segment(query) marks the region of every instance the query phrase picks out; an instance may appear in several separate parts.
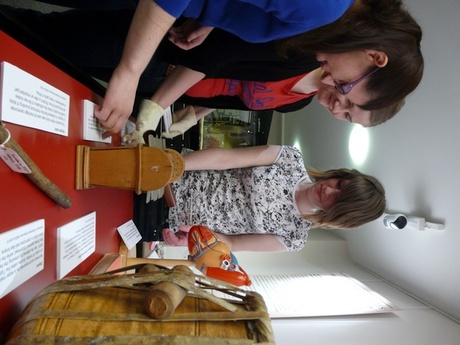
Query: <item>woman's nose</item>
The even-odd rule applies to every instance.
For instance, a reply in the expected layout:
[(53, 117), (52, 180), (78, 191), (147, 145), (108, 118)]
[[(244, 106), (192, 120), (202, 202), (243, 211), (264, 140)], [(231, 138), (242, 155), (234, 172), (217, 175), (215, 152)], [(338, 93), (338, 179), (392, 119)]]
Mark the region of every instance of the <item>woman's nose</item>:
[(328, 72), (324, 72), (321, 77), (321, 81), (322, 83), (327, 85), (334, 86), (334, 81), (330, 73)]
[(326, 196), (329, 198), (337, 196), (340, 192), (340, 190), (334, 187), (332, 187), (328, 186), (325, 191)]
[(330, 109), (331, 112), (334, 117), (340, 120), (347, 120), (346, 116), (344, 115), (347, 113), (348, 109), (344, 106), (340, 100), (336, 98), (332, 103)]

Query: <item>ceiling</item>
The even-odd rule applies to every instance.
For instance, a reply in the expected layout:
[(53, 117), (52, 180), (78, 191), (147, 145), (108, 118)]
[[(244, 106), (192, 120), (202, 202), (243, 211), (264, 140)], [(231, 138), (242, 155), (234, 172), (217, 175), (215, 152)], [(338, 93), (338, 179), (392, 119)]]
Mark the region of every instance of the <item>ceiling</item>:
[(454, 318), (460, 320), (460, 40), (458, 17), (460, 13), (460, 3), (456, 0), (442, 0), (435, 3), (428, 0), (405, 0), (408, 8), (423, 28), (422, 50), (425, 58), (425, 74), (422, 82), (415, 92), (408, 97), (405, 106), (397, 116), (385, 124), (368, 129), (370, 139), (369, 156), (361, 166), (352, 162), (348, 150), (348, 139), (354, 125), (333, 119), (316, 101), (304, 110), (283, 115), (282, 143), (296, 145), (301, 149), (307, 165), (320, 169), (343, 167), (353, 167), (377, 177), (385, 186), (388, 212), (423, 217), (426, 221), (446, 224), (444, 230), (430, 230), (420, 231), (408, 226), (402, 230), (389, 230), (384, 227), (381, 218), (359, 229), (348, 231), (334, 231), (338, 235), (347, 239), (351, 255), (356, 262)]

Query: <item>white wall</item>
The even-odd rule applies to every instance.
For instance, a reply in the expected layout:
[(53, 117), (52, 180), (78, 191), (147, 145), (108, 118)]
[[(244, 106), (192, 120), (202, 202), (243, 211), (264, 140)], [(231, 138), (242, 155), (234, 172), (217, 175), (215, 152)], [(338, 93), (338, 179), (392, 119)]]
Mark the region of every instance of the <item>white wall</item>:
[(311, 233), (305, 248), (298, 252), (273, 254), (240, 252), (236, 253), (239, 263), (250, 274), (301, 274), (343, 272), (348, 273), (399, 307), (401, 309), (393, 313), (353, 316), (307, 318), (273, 319), (272, 323), (277, 345), (301, 344), (320, 345), (324, 344), (357, 345), (430, 345), (434, 344), (453, 345), (458, 345), (460, 340), (460, 325), (421, 302), (411, 297), (378, 277), (354, 264), (348, 252), (347, 242), (328, 231), (315, 229)]
[(336, 233), (347, 240), (351, 255), (355, 261), (455, 318), (460, 321), (460, 276), (459, 272), (460, 252), (460, 181), (459, 177), (460, 165), (460, 21), (460, 0), (404, 0), (423, 28), (422, 50), (425, 60), (425, 73), (421, 84), (407, 99), (406, 105), (398, 115), (385, 124), (369, 129), (370, 139), (369, 158), (361, 165), (354, 164), (348, 153), (348, 139), (351, 129), (351, 125), (334, 119), (314, 101), (304, 110), (283, 116), (282, 142), (288, 144), (298, 143), (308, 165), (321, 169), (341, 167), (353, 167), (379, 178), (386, 189), (388, 211), (424, 217), (429, 221), (445, 223), (444, 231), (419, 231), (409, 228), (399, 231), (386, 230), (378, 220), (354, 231), (337, 231)]

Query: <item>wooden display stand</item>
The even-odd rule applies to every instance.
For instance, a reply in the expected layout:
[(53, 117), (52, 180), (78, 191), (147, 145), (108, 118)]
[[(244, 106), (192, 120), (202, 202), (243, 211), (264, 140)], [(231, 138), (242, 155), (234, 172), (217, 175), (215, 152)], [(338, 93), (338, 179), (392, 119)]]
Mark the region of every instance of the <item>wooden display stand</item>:
[(175, 181), (181, 177), (184, 171), (184, 162), (182, 157), (177, 151), (170, 149), (163, 150), (158, 148), (139, 145), (135, 147), (95, 148), (89, 146), (77, 145), (76, 166), (76, 189), (79, 190), (97, 186), (104, 187), (110, 187), (134, 190), (137, 194), (162, 188), (168, 184)]

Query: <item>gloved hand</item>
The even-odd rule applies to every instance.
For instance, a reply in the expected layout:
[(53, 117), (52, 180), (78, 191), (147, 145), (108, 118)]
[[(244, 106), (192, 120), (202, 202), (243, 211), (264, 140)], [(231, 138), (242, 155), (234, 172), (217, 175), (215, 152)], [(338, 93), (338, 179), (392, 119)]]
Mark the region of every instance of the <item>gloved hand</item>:
[(173, 124), (169, 128), (169, 133), (163, 132), (161, 137), (168, 138), (172, 138), (182, 134), (197, 123), (195, 110), (193, 106), (188, 106), (184, 108), (177, 111), (173, 113)]
[(122, 141), (128, 143), (135, 144), (144, 143), (143, 135), (146, 131), (151, 130), (156, 130), (159, 122), (164, 113), (164, 109), (156, 103), (148, 99), (143, 99), (140, 105), (139, 112), (137, 117), (136, 124), (136, 130), (133, 132), (123, 136)]

